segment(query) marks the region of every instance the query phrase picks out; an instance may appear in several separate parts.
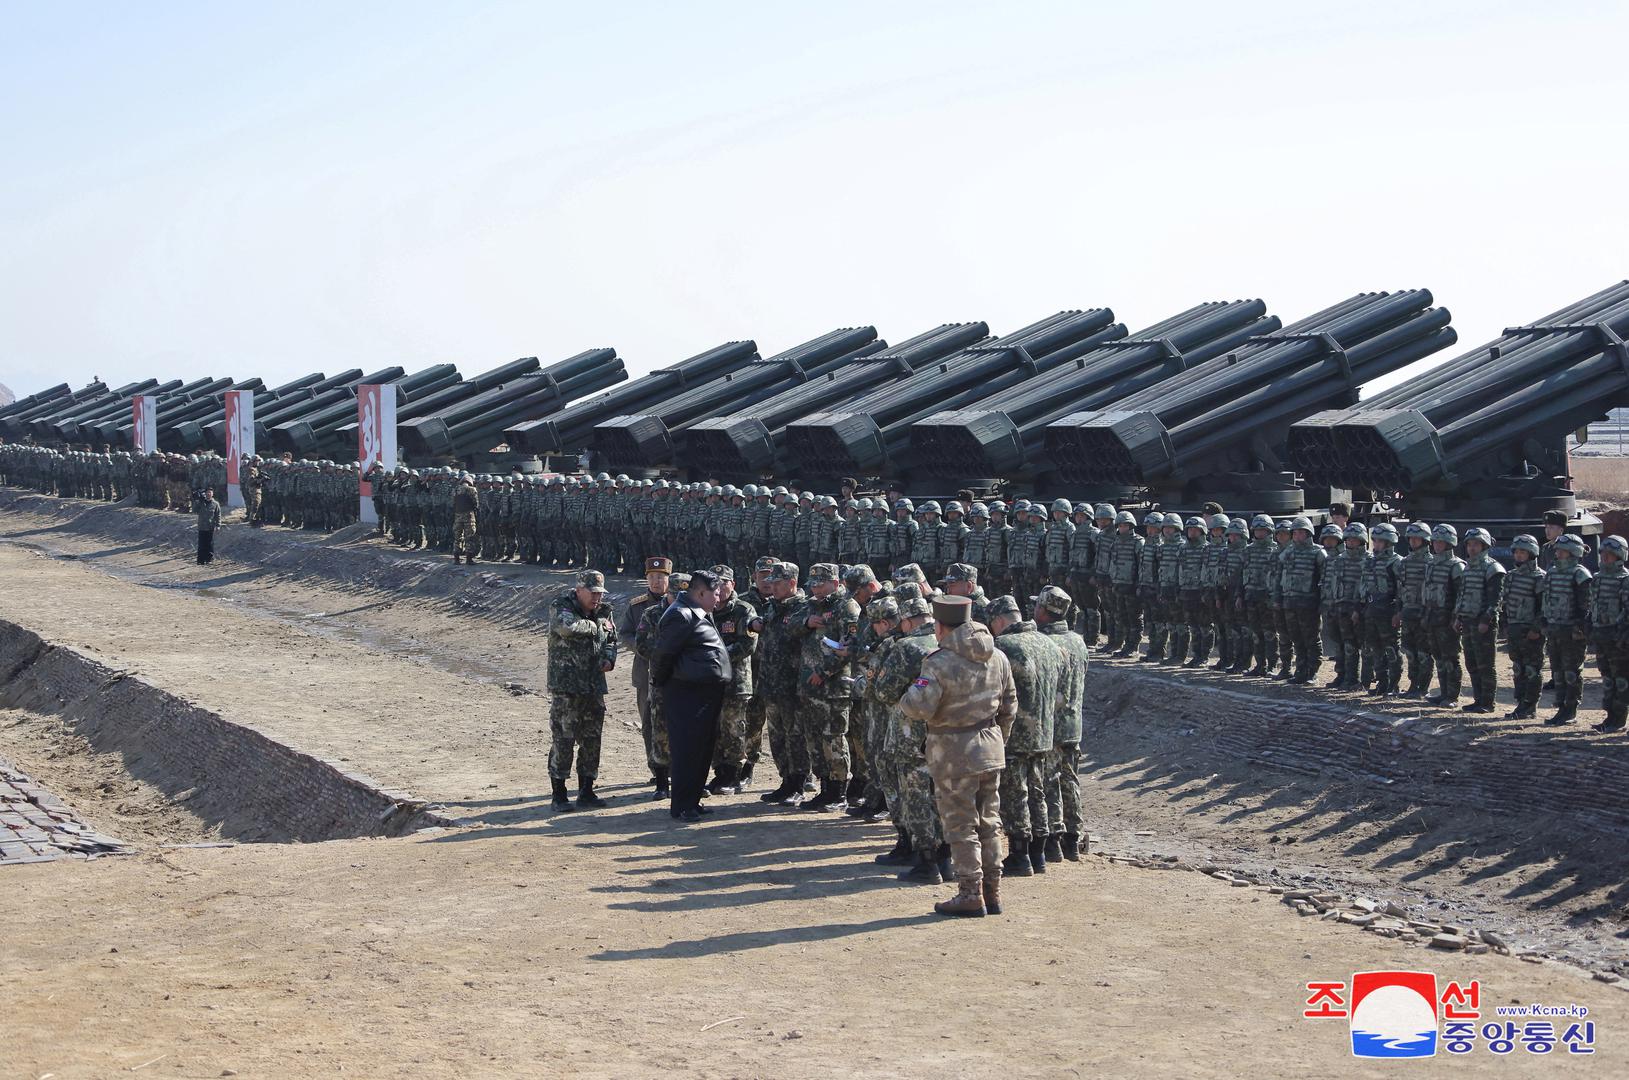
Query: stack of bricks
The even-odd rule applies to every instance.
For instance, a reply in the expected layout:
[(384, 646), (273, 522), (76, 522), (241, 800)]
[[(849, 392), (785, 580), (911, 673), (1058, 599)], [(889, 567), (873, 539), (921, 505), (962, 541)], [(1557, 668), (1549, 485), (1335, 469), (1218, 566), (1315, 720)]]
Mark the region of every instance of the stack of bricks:
[(99, 833), (82, 823), (66, 805), (6, 760), (0, 758), (0, 866), (45, 861), (61, 858), (93, 858), (107, 854), (124, 853), (130, 849), (122, 842)]

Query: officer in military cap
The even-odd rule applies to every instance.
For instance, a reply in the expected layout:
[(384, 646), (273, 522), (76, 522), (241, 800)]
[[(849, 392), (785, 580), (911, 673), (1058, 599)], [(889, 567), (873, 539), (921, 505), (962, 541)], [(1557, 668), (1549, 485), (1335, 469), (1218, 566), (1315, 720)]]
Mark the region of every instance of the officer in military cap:
[(936, 914), (979, 917), (1000, 911), (1000, 776), (1005, 763), (1004, 742), (1017, 714), (1017, 691), (1008, 659), (997, 650), (988, 627), (970, 620), (971, 601), (964, 597), (942, 597), (934, 600), (935, 635), (941, 647), (923, 658), (919, 675), (901, 697), (898, 706), (906, 717), (926, 727), (926, 757), (959, 891), (953, 899), (935, 905)]
[(670, 557), (652, 556), (645, 559), (646, 592), (631, 599), (620, 620), (619, 631), (624, 646), (635, 649), (631, 672), (642, 734), (652, 775), (651, 782), (658, 789), (667, 787), (667, 763), (652, 756), (652, 742), (649, 661), (647, 654), (634, 646), (643, 617), (650, 611), (664, 609), (669, 601), (668, 592), (673, 566)]

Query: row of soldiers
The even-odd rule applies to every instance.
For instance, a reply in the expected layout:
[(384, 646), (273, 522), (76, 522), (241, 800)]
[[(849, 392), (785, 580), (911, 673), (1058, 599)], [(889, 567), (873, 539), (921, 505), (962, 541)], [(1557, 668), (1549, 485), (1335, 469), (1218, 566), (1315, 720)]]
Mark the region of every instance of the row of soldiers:
[[(1556, 725), (1576, 719), (1588, 646), (1594, 645), (1605, 688), (1607, 730), (1620, 730), (1629, 693), (1617, 645), (1622, 565), (1611, 537), (1601, 544), (1598, 581), (1588, 567), (1596, 558), (1556, 512), (1546, 516), (1544, 540), (1524, 533), (1511, 543), (1512, 574), (1489, 555), (1493, 537), (1476, 528), (1461, 541), (1453, 526), (1379, 524), (1372, 532), (1334, 505), (1330, 523), (1315, 530), (1308, 518), (1228, 517), (1213, 503), (1193, 517), (1155, 510), (1139, 516), (1106, 504), (961, 499), (915, 503), (896, 487), (877, 497), (856, 497), (853, 481), (843, 480), (838, 497), (781, 487), (629, 480), (626, 476), (474, 476), (448, 468), (369, 472), (381, 530), (401, 545), (451, 551), (457, 557), (615, 570), (641, 567), (651, 552), (672, 552), (680, 566), (728, 565), (742, 581), (765, 553), (808, 570), (815, 564), (866, 565), (883, 581), (900, 565), (915, 564), (932, 578), (956, 562), (972, 566), (991, 590), (1026, 597), (1053, 583), (1073, 597), (1087, 644), (1143, 660), (1309, 684), (1332, 659), (1335, 689), (1418, 698), (1449, 709), (1458, 705), (1468, 676), (1471, 712), (1493, 712), (1498, 685), (1492, 656), (1502, 633), (1515, 671), (1513, 718), (1534, 717), (1542, 688), (1554, 690)], [(224, 465), (215, 455), (100, 455), (0, 446), (0, 476), (59, 494), (120, 497), (130, 484), (145, 504), (190, 509), (190, 491), (224, 484)], [(244, 491), (252, 522), (335, 529), (356, 519), (355, 465), (251, 460), (244, 462)], [(455, 499), (473, 504), (473, 514), (455, 512)]]
[[(1085, 842), (1078, 770), (1089, 649), (1072, 627), (1075, 602), (1065, 590), (1049, 585), (1031, 598), (1032, 618), (1013, 595), (987, 598), (971, 565), (953, 564), (935, 590), (922, 567), (908, 563), (880, 581), (868, 564), (815, 563), (804, 587), (796, 564), (764, 555), (756, 559), (750, 586), (737, 593), (734, 569), (725, 563), (709, 568), (725, 585), (713, 618), (732, 660), (733, 679), (721, 717), (710, 794), (732, 794), (750, 790), (766, 736), (780, 784), (759, 796), (765, 803), (808, 810), (841, 810), (869, 820), (891, 819), (897, 843), (876, 861), (905, 867), (901, 879), (930, 884), (951, 879), (950, 854), (927, 765), (925, 727), (901, 713), (898, 700), (919, 676), (923, 658), (936, 648), (931, 601), (945, 594), (966, 597), (1011, 663), (1018, 694), (1018, 715), (1006, 737), (1007, 765), (1001, 780), (1001, 822), (1008, 841), (1002, 871), (1008, 876), (1028, 876), (1062, 860), (1077, 860)], [(618, 622), (622, 638), (634, 650), (633, 679), (656, 799), (667, 797), (669, 756), (659, 688), (649, 681), (657, 622), (690, 580), (664, 556), (647, 562), (647, 592), (633, 599)], [(550, 755), (556, 808), (572, 808), (565, 788), (569, 755)], [(566, 724), (557, 737), (567, 741), (590, 705), (568, 699), (556, 705)], [(576, 642), (582, 670), (603, 658), (603, 642)], [(562, 597), (555, 622), (579, 625), (573, 598)], [(551, 636), (551, 672), (559, 666), (553, 656), (559, 633)], [(593, 777), (579, 777), (580, 788), (593, 792)]]
[(157, 452), (144, 455), (128, 451), (96, 452), (85, 450), (62, 450), (25, 444), (0, 444), (0, 483), (30, 488), (51, 495), (102, 501), (119, 501), (133, 495), (140, 506), (191, 513), (194, 492), (203, 490), (225, 491), (226, 469), (224, 460), (214, 453), (187, 455)]

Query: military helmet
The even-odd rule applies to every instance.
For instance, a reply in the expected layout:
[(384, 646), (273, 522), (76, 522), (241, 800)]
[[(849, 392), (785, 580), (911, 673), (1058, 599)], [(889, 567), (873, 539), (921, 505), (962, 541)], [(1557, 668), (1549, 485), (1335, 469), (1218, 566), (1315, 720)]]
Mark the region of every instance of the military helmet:
[(841, 505), (843, 509), (852, 509), (856, 508), (861, 504), (855, 499), (851, 497), (844, 500)]
[(1605, 538), (1600, 542), (1599, 549), (1602, 553), (1613, 553), (1621, 562), (1629, 558), (1629, 542), (1622, 536), (1614, 534)]
[(1204, 520), (1197, 516), (1190, 516), (1183, 522), (1183, 529), (1193, 528), (1203, 530), (1206, 528)]
[(1368, 540), (1369, 530), (1361, 522), (1350, 522), (1346, 527), (1344, 531), (1344, 539), (1353, 539)]
[(1250, 525), (1251, 529), (1262, 528), (1270, 529), (1274, 528), (1274, 522), (1267, 514), (1257, 514), (1251, 520)]
[(461, 474), (460, 479), (465, 482), (473, 482), (473, 478), (472, 474), (466, 472)]
[[(1339, 526), (1332, 523), (1327, 523), (1318, 530), (1318, 537), (1320, 541), (1326, 538), (1332, 537), (1337, 540), (1343, 539), (1343, 532)], [(1310, 528), (1310, 521), (1306, 525), (1296, 524), (1294, 528)], [(1297, 522), (1305, 520), (1297, 518)]]
[(1246, 522), (1240, 518), (1233, 518), (1227, 522), (1225, 527), (1228, 535), (1236, 535), (1244, 538), (1248, 533), (1248, 527)]
[(1072, 512), (1073, 507), (1068, 499), (1059, 497), (1053, 500), (1050, 508), (1052, 512), (1061, 512), (1068, 513)]
[(871, 511), (874, 507), (873, 499), (869, 497), (864, 497), (858, 501), (858, 509), (865, 511)]
[(1409, 538), (1417, 538), (1425, 540), (1430, 540), (1432, 536), (1432, 529), (1428, 522), (1420, 521), (1415, 521), (1409, 523), (1406, 527), (1404, 535)]
[(616, 483), (626, 483), (630, 479), (627, 474), (618, 473), (614, 478)]
[(655, 490), (667, 490), (669, 486), (668, 480), (661, 479), (656, 481), (654, 486)]
[(988, 518), (990, 512), (988, 507), (984, 502), (976, 501), (971, 504), (969, 516), (973, 518)]
[(941, 512), (940, 504), (934, 500), (929, 500), (922, 505), (918, 513), (934, 513), (936, 514)]
[(1164, 515), (1157, 511), (1151, 511), (1144, 517), (1143, 524), (1145, 527), (1150, 526), (1163, 526), (1164, 520)]
[(1094, 514), (1094, 518), (1099, 520), (1104, 519), (1108, 519), (1113, 520), (1115, 516), (1115, 510), (1110, 504), (1105, 503), (1096, 505)]
[(1071, 513), (1076, 514), (1084, 513), (1089, 515), (1093, 513), (1094, 507), (1089, 502), (1078, 502), (1073, 505)]
[(1513, 539), (1511, 547), (1513, 551), (1518, 550), (1524, 550), (1536, 558), (1540, 553), (1540, 548), (1537, 540), (1532, 534), (1520, 534)]
[[(1288, 518), (1280, 518), (1274, 524), (1275, 532), (1289, 532), (1293, 530), (1292, 520)], [(1307, 527), (1310, 529), (1310, 522)]]
[(1434, 527), (1431, 535), (1432, 541), (1441, 541), (1453, 546), (1458, 544), (1458, 530), (1450, 524), (1443, 523)]
[(777, 486), (773, 491), (773, 496), (789, 496), (790, 494), (789, 489), (784, 486)]
[(1000, 513), (1004, 514), (1008, 512), (1008, 505), (1003, 501), (999, 499), (995, 499), (990, 501), (987, 505), (991, 514)]
[(1230, 523), (1228, 518), (1225, 514), (1217, 513), (1210, 516), (1208, 528), (1213, 530), (1216, 529), (1227, 529)]
[(1395, 526), (1386, 521), (1375, 526), (1371, 531), (1371, 538), (1381, 540), (1394, 545), (1398, 542), (1399, 537)]
[(1465, 538), (1467, 542), (1473, 540), (1477, 541), (1483, 544), (1485, 549), (1493, 547), (1493, 539), (1490, 533), (1484, 528), (1477, 527), (1471, 529), (1466, 533)]
[(1585, 552), (1585, 546), (1581, 537), (1576, 534), (1564, 533), (1554, 542), (1557, 551), (1566, 551), (1570, 553), (1576, 558), (1581, 558)]
[(903, 510), (910, 511), (914, 510), (914, 506), (912, 502), (909, 498), (900, 498), (892, 505), (895, 511)]
[(944, 511), (945, 514), (964, 512), (964, 508), (960, 502), (956, 500), (951, 500), (945, 504)]
[(608, 482), (612, 479), (609, 474), (602, 472), (594, 477), (595, 482)]
[(1123, 524), (1135, 526), (1136, 522), (1134, 515), (1129, 511), (1120, 511), (1115, 518), (1115, 523), (1117, 526)]

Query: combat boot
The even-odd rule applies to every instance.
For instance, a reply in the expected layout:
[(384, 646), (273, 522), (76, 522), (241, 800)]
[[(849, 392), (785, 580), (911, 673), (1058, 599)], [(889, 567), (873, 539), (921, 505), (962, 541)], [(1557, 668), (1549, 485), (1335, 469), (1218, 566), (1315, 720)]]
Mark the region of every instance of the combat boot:
[(1515, 708), (1506, 714), (1506, 719), (1511, 719), (1515, 720), (1524, 719), (1531, 719), (1535, 717), (1536, 713), (1534, 707), (1519, 702)]
[(840, 790), (839, 782), (830, 780), (822, 779), (820, 783), (819, 791), (814, 798), (803, 801), (802, 808), (806, 810), (822, 810), (842, 804), (842, 796)]
[(656, 785), (652, 797), (652, 801), (660, 801), (670, 798), (669, 768), (665, 767), (656, 767), (655, 772)]
[(555, 778), (552, 782), (553, 796), (553, 808), (557, 811), (572, 811), (576, 809), (569, 797), (566, 782)]
[(1000, 904), (999, 877), (995, 875), (985, 874), (982, 880), (982, 889), (985, 911), (988, 915), (997, 916), (1002, 913)]
[(1062, 833), (1053, 833), (1046, 837), (1044, 851), (1046, 862), (1056, 864), (1063, 860)]
[(736, 789), (738, 793), (744, 793), (749, 789), (752, 781), (754, 763), (749, 761), (742, 768), (737, 777)]
[(1554, 726), (1564, 725), (1573, 721), (1576, 717), (1576, 707), (1569, 703), (1560, 706), (1556, 714), (1544, 721), (1545, 725)]
[(1046, 857), (1045, 850), (1047, 842), (1047, 838), (1043, 836), (1037, 836), (1029, 841), (1028, 852), (1028, 859), (1034, 874), (1042, 874), (1046, 872)]
[(1008, 834), (1008, 854), (1003, 860), (1001, 866), (1003, 876), (1018, 877), (1033, 876), (1034, 870), (1029, 859), (1029, 843), (1027, 837), (1016, 834)]
[(579, 808), (605, 808), (608, 804), (596, 794), (593, 788), (594, 780), (579, 777), (579, 789), (577, 804)]
[(948, 843), (942, 843), (937, 846), (936, 861), (942, 880), (949, 881), (953, 879), (951, 856), (951, 851)]
[(930, 853), (919, 852), (914, 855), (913, 866), (897, 875), (897, 880), (914, 884), (928, 884), (937, 885), (943, 882), (937, 863)]
[(1616, 708), (1608, 712), (1603, 722), (1594, 726), (1594, 730), (1604, 733), (1610, 733), (1624, 730), (1629, 719), (1629, 710), (1622, 708)]
[(950, 900), (934, 904), (934, 912), (941, 915), (963, 917), (983, 917), (986, 913), (981, 882), (973, 878), (964, 878), (958, 882), (959, 890), (956, 896)]
[(737, 791), (733, 774), (735, 770), (727, 766), (716, 772), (713, 780), (708, 788), (711, 795), (733, 795)]
[(863, 778), (856, 776), (851, 776), (845, 788), (843, 801), (846, 808), (863, 807), (865, 802), (865, 792), (866, 784)]
[(895, 826), (897, 835), (894, 847), (889, 851), (874, 858), (875, 862), (881, 865), (906, 865), (912, 861), (912, 845), (908, 833), (903, 827)]
[(1064, 859), (1071, 861), (1080, 861), (1080, 854), (1079, 835), (1071, 833), (1066, 833), (1062, 835), (1061, 846), (1061, 854)]
[(783, 775), (780, 785), (774, 789), (760, 795), (760, 800), (766, 803), (775, 804), (780, 803), (794, 792), (801, 790), (801, 779), (795, 776), (789, 777)]

